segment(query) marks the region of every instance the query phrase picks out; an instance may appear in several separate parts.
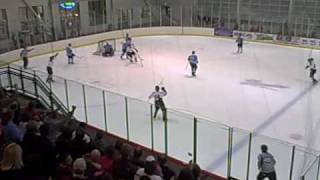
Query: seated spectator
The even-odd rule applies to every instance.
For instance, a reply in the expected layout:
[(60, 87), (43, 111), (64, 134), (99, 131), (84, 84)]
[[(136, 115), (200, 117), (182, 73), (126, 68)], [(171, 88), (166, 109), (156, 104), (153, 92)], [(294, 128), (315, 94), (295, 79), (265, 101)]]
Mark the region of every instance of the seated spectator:
[(31, 179), (45, 179), (46, 175), (40, 174), (42, 171), (43, 167), (46, 162), (43, 161), (42, 148), (41, 139), (39, 133), (38, 126), (37, 122), (33, 121), (30, 121), (26, 126), (26, 132), (22, 143), (23, 153), (23, 159), (25, 167), (25, 172), (28, 178)]
[(96, 178), (93, 180), (113, 180), (113, 177), (108, 173), (104, 173), (103, 175)]
[(69, 151), (69, 147), (71, 143), (72, 139), (71, 141), (72, 135), (72, 130), (68, 128), (63, 128), (61, 134), (57, 137), (56, 144), (56, 151), (58, 154), (69, 153), (70, 153)]
[(191, 167), (192, 173), (194, 177), (195, 180), (200, 180), (201, 174), (201, 169), (199, 165), (197, 164), (192, 164)]
[(121, 157), (121, 151), (123, 146), (123, 142), (119, 140), (118, 139), (115, 143), (114, 148), (115, 149), (114, 154), (114, 159), (120, 159)]
[(103, 139), (103, 135), (102, 133), (98, 131), (96, 134), (94, 141), (94, 147), (100, 151), (101, 152), (103, 152), (105, 150), (106, 146), (106, 145)]
[[(7, 142), (6, 141), (4, 131), (2, 124), (2, 119), (0, 116), (0, 149), (1, 151), (2, 152), (2, 151), (4, 148)], [(2, 153), (1, 154), (0, 152), (0, 159), (2, 159)]]
[(157, 164), (154, 157), (152, 156), (148, 156), (146, 159), (145, 163), (144, 168), (140, 168), (136, 173), (134, 177), (134, 180), (139, 180), (142, 176), (146, 176), (150, 178), (152, 180), (162, 180), (162, 178), (158, 175), (156, 175), (157, 165)]
[(88, 179), (85, 175), (85, 174), (87, 167), (86, 162), (83, 158), (79, 158), (75, 160), (73, 164), (73, 169), (72, 180), (84, 180)]
[(125, 143), (122, 147), (121, 152), (121, 157), (119, 160), (115, 160), (113, 164), (113, 176), (115, 180), (128, 179), (133, 179), (135, 173), (137, 169), (134, 165), (132, 165), (129, 159), (131, 151), (130, 146), (126, 144)]
[(164, 156), (159, 156), (158, 158), (158, 162), (162, 171), (163, 175), (163, 179), (166, 180), (170, 180), (176, 176), (175, 172), (167, 166), (167, 158)]
[(90, 144), (87, 143), (85, 139), (85, 135), (84, 131), (80, 130), (77, 130), (75, 136), (75, 137), (71, 142), (69, 147), (69, 151), (73, 159), (75, 159), (81, 157), (86, 154), (90, 152), (91, 151), (91, 147)]
[(104, 46), (104, 51), (102, 55), (106, 57), (109, 57), (114, 55), (114, 50), (112, 46), (112, 45), (107, 42)]
[(49, 138), (52, 142), (56, 141), (58, 136), (60, 132), (59, 131), (61, 127), (62, 127), (64, 122), (62, 118), (60, 120), (56, 111), (51, 111), (46, 114), (44, 118), (44, 123), (48, 124), (50, 127)]
[(87, 134), (85, 130), (86, 126), (87, 125), (83, 122), (80, 122), (79, 125), (79, 127), (75, 130), (72, 132), (72, 140), (74, 140), (76, 136), (77, 133), (81, 133), (81, 134), (83, 133), (84, 134), (83, 137), (84, 142), (88, 144), (91, 143), (91, 139), (89, 135)]
[(21, 112), (20, 103), (19, 105), (18, 101), (15, 102), (10, 105), (10, 109), (13, 113), (13, 120), (12, 118), (13, 123), (15, 123), (18, 127), (20, 123), (20, 116)]
[(144, 161), (142, 160), (143, 152), (141, 148), (135, 148), (134, 151), (132, 159), (131, 157), (131, 162), (136, 166), (140, 168), (144, 167)]
[(35, 108), (36, 104), (36, 102), (30, 102), (25, 109), (24, 109), (22, 118), (21, 120), (25, 122), (28, 122), (30, 120), (40, 120), (40, 116), (38, 112), (37, 112)]
[(15, 124), (14, 124), (12, 120), (13, 120), (13, 112), (10, 110), (6, 108), (4, 109), (3, 109), (1, 113), (2, 121), (3, 130), (6, 135), (7, 140), (10, 142), (14, 142), (19, 143), (21, 142), (23, 138), (23, 134), (19, 127)]
[(38, 146), (41, 147), (40, 153), (41, 157), (41, 159), (45, 162), (41, 167), (41, 174), (42, 174), (49, 178), (53, 173), (54, 169), (55, 155), (55, 147), (53, 143), (49, 138), (49, 136), (50, 128), (48, 124), (44, 124), (40, 127), (39, 132), (40, 130), (40, 141)]
[(90, 179), (93, 179), (102, 175), (103, 175), (103, 171), (101, 163), (101, 154), (99, 150), (95, 149), (91, 151), (90, 155), (86, 158), (87, 166), (86, 176)]
[(22, 149), (19, 145), (15, 143), (11, 143), (5, 147), (3, 154), (3, 158), (1, 162), (0, 163), (0, 179), (3, 180), (20, 180), (24, 178), (23, 173), (23, 168), (22, 153)]
[(55, 169), (53, 179), (58, 180), (67, 180), (71, 179), (72, 175), (72, 157), (68, 154), (64, 153), (57, 156), (57, 167)]
[(177, 180), (195, 180), (194, 177), (194, 176), (191, 169), (188, 167), (184, 168), (180, 171), (180, 172), (177, 178)]
[(101, 164), (103, 169), (107, 172), (112, 173), (114, 159), (114, 155), (115, 149), (111, 146), (110, 146), (106, 148), (104, 154), (101, 158)]

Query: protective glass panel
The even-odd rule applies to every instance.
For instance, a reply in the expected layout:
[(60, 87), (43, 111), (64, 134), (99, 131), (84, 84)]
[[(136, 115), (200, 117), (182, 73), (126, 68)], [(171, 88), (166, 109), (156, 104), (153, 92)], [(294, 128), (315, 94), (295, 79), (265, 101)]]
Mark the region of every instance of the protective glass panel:
[(102, 90), (93, 87), (87, 86), (86, 87), (86, 98), (87, 106), (88, 120), (88, 124), (89, 124), (99, 129), (104, 130), (105, 130), (104, 110)]
[(216, 174), (222, 176), (226, 177), (227, 171), (228, 147), (228, 140), (229, 134), (228, 127), (215, 123), (205, 119), (198, 119), (197, 132), (198, 153), (197, 155), (199, 164), (201, 168), (208, 171)]
[(246, 179), (247, 170), (248, 158), (249, 138), (249, 132), (242, 130), (234, 128), (233, 130), (232, 141), (232, 149), (231, 172), (231, 176), (236, 178), (239, 179)]
[(177, 159), (187, 162), (191, 160), (192, 158), (193, 157), (189, 155), (193, 153), (193, 121), (194, 117), (192, 115), (171, 110), (167, 110), (168, 123), (168, 150), (169, 156), (173, 156)]
[(128, 106), (129, 126), (129, 130), (130, 140), (134, 142), (149, 148), (151, 148), (151, 140), (152, 136), (151, 127), (152, 123), (151, 122), (151, 105), (148, 103), (138, 100), (128, 98)]
[(83, 88), (81, 84), (73, 81), (68, 80), (67, 82), (68, 86), (68, 96), (70, 107), (74, 105), (76, 106), (76, 109), (74, 115), (75, 116), (77, 120), (84, 122), (86, 121), (84, 105), (84, 101)]
[(125, 101), (125, 97), (114, 93), (108, 92), (106, 92), (106, 99), (107, 103), (106, 107), (107, 111), (107, 117), (108, 132), (121, 137), (127, 139), (126, 120), (126, 112)]

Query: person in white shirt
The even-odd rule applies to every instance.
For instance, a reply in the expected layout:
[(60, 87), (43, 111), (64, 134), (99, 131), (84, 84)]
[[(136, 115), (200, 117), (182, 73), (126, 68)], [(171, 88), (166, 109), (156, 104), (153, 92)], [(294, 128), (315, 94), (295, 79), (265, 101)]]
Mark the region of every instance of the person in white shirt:
[(33, 49), (28, 49), (26, 45), (24, 48), (20, 53), (20, 57), (21, 57), (23, 61), (23, 65), (24, 69), (27, 69), (28, 65), (28, 53), (33, 50), (35, 49), (31, 48)]
[(267, 145), (261, 145), (261, 151), (262, 151), (258, 156), (258, 163), (257, 163), (259, 171), (260, 171), (257, 177), (257, 180), (263, 180), (266, 178), (268, 178), (270, 180), (276, 180), (276, 174), (274, 166), (275, 166), (276, 162), (272, 154), (268, 152), (268, 148)]
[(157, 165), (154, 157), (152, 156), (147, 156), (147, 159), (146, 157), (144, 168), (142, 168), (138, 169), (134, 177), (134, 180), (140, 180), (142, 176), (143, 177), (145, 176), (152, 180), (163, 180), (160, 176), (155, 174), (157, 167)]
[(310, 75), (309, 75), (312, 80), (314, 83), (319, 82), (315, 79), (314, 75), (315, 76), (317, 69), (316, 70), (316, 65), (313, 58), (311, 56), (308, 60), (308, 63), (305, 68), (308, 69), (310, 69)]
[(166, 111), (166, 107), (163, 101), (163, 97), (167, 95), (167, 92), (165, 88), (163, 87), (162, 87), (160, 92), (160, 88), (159, 86), (155, 86), (155, 91), (153, 92), (152, 93), (149, 97), (149, 99), (154, 98), (155, 104), (155, 112), (153, 117), (156, 118), (157, 114), (160, 108), (162, 110), (163, 118), (163, 120), (167, 120)]
[(46, 82), (49, 83), (53, 82), (53, 66), (54, 62), (53, 61), (58, 55), (58, 53), (57, 53), (54, 55), (49, 57), (49, 61), (47, 66), (47, 70), (48, 76)]

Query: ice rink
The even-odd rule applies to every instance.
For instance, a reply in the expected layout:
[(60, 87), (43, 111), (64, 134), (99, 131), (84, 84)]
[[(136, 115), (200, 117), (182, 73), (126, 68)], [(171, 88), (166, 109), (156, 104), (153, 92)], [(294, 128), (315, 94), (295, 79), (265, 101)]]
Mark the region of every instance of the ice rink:
[[(142, 68), (139, 64), (131, 64), (120, 59), (121, 48), (120, 41), (117, 42), (117, 51), (114, 57), (109, 58), (93, 55), (98, 45), (88, 46), (74, 49), (75, 53), (82, 58), (75, 58), (75, 65), (68, 65), (65, 53), (61, 51), (54, 64), (54, 71), (55, 75), (68, 79), (82, 82), (146, 101), (150, 93), (154, 90), (154, 86), (162, 81), (168, 92), (164, 100), (168, 107), (180, 111), (190, 112), (196, 115), (203, 116), (213, 121), (239, 128), (304, 146), (311, 147), (320, 150), (319, 135), (318, 130), (320, 126), (320, 85), (313, 85), (308, 76), (308, 71), (304, 68), (310, 53), (309, 49), (294, 48), (276, 45), (250, 42), (244, 44), (244, 54), (236, 54), (236, 45), (234, 40), (228, 39), (190, 36), (152, 36), (132, 38), (135, 45), (139, 50), (140, 56), (144, 59)], [(190, 77), (190, 68), (187, 64), (187, 58), (194, 49), (200, 60), (197, 78)], [(30, 68), (46, 72), (46, 67), (49, 55), (44, 55), (33, 58), (30, 62)], [(313, 50), (312, 54), (320, 68), (320, 56), (318, 51)], [(168, 123), (177, 123), (175, 120)]]

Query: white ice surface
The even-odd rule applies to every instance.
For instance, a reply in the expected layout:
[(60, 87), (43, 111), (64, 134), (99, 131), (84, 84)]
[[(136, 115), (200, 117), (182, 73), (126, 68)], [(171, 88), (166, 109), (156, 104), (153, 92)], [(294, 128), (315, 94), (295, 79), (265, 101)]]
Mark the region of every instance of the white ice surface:
[[(155, 36), (134, 38), (134, 42), (139, 51), (140, 56), (144, 59), (142, 68), (137, 64), (128, 64), (120, 59), (120, 42), (117, 42), (117, 51), (115, 57), (107, 58), (93, 55), (97, 45), (88, 46), (75, 49), (75, 53), (83, 58), (75, 60), (75, 65), (68, 65), (65, 52), (61, 52), (55, 61), (54, 68), (55, 75), (68, 79), (86, 83), (145, 101), (156, 85), (162, 80), (169, 94), (164, 99), (169, 108), (189, 112), (206, 117), (211, 121), (250, 131), (254, 131), (259, 134), (320, 150), (319, 135), (318, 131), (320, 123), (320, 85), (313, 86), (308, 76), (308, 72), (304, 68), (311, 50), (250, 42), (244, 45), (244, 53), (240, 55), (235, 54), (236, 46), (233, 40), (225, 39), (189, 36)], [(225, 175), (226, 163), (225, 156), (228, 138), (227, 129), (200, 119), (199, 126), (199, 132), (198, 149), (201, 154), (198, 158), (207, 169)], [(184, 160), (188, 160), (187, 152), (192, 152), (192, 116), (169, 111), (169, 153)], [(130, 129), (135, 130), (131, 138), (140, 143), (151, 145), (149, 125), (143, 125), (149, 123), (150, 110), (148, 104), (138, 101), (129, 102), (129, 116), (138, 119), (139, 123), (130, 123)], [(109, 105), (107, 115), (119, 119), (119, 122), (109, 122), (116, 133), (126, 138), (124, 101), (115, 95), (106, 93)], [(89, 121), (104, 130), (102, 93), (90, 88), (87, 92), (88, 113)], [(291, 150), (290, 146), (267, 138), (253, 138), (257, 142), (253, 149), (251, 166), (256, 166), (256, 157), (261, 143), (269, 143), (271, 147), (278, 148), (279, 152), (275, 156), (280, 159), (284, 157), (285, 164), (278, 164), (282, 169), (289, 164)], [(69, 84), (70, 104), (79, 104), (78, 117), (85, 117), (81, 108), (83, 102), (82, 87), (74, 82), (74, 86)], [(187, 57), (193, 49), (196, 53), (200, 61), (197, 78), (190, 78), (190, 66), (186, 71)], [(235, 157), (235, 161), (246, 161), (247, 146), (244, 140), (238, 137), (234, 138), (234, 152), (245, 154)], [(33, 58), (30, 62), (30, 68), (45, 72), (49, 54)], [(163, 152), (163, 134), (161, 121), (155, 121), (155, 148)], [(62, 80), (57, 79), (53, 85), (57, 93), (64, 92)], [(312, 54), (316, 60), (318, 67), (320, 67), (320, 56), (318, 51), (313, 50)], [(279, 174), (281, 180), (287, 177), (287, 172), (283, 169), (284, 175)], [(239, 172), (238, 177), (245, 177), (245, 171)], [(65, 102), (65, 97), (61, 94), (60, 98)], [(181, 143), (187, 138), (188, 144)], [(245, 165), (236, 167), (245, 169)], [(253, 179), (256, 172), (251, 172)], [(247, 138), (245, 131), (242, 136)], [(208, 155), (214, 159), (208, 160)], [(220, 165), (214, 165), (215, 160)], [(217, 146), (223, 149), (216, 150)], [(119, 112), (115, 116), (113, 112)], [(146, 131), (136, 132), (142, 129)], [(220, 158), (224, 159), (222, 164)]]

